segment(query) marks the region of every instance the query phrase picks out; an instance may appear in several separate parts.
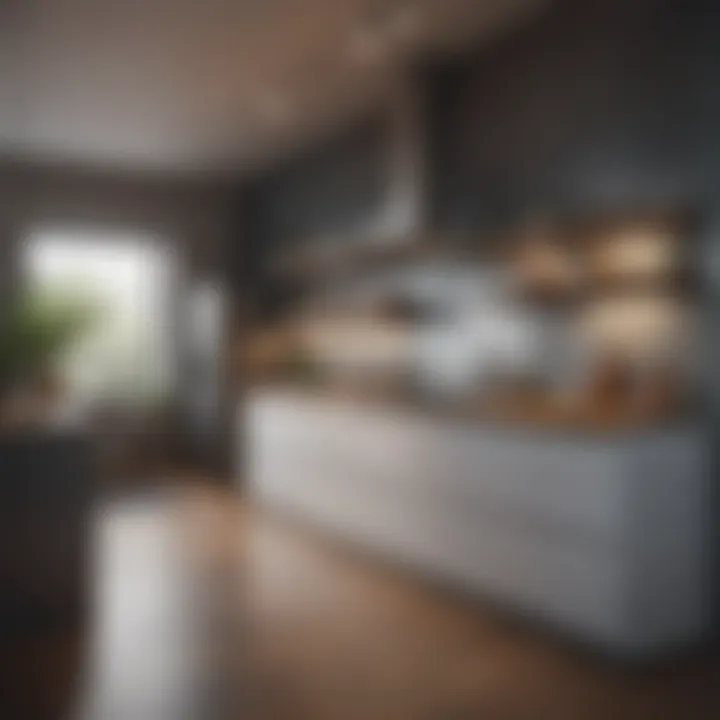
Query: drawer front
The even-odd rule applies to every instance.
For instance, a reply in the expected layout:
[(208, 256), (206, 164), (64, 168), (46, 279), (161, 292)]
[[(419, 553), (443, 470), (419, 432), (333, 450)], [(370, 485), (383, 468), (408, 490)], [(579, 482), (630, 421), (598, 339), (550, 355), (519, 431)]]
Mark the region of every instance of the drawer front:
[(473, 503), (481, 512), (484, 507), (489, 513), (512, 511), (532, 522), (553, 523), (617, 537), (622, 535), (628, 519), (628, 463), (623, 449), (589, 443), (585, 446), (562, 441), (543, 441), (528, 437), (509, 437), (467, 428), (439, 429), (425, 445), (426, 458), (422, 461), (423, 472), (417, 475), (420, 493), (439, 494), (449, 502), (458, 504)]
[[(623, 446), (604, 445), (510, 435), (463, 425), (448, 425), (360, 410), (328, 402), (275, 402), (271, 400), (251, 404), (249, 415), (251, 482), (274, 475), (284, 475), (286, 484), (293, 484), (292, 474), (312, 474), (323, 487), (338, 483), (347, 493), (362, 495), (405, 493), (418, 505), (472, 506), (479, 516), (511, 513), (528, 523), (552, 524), (623, 541), (632, 505), (629, 501), (629, 458)], [(344, 480), (351, 476), (357, 488), (349, 488)]]

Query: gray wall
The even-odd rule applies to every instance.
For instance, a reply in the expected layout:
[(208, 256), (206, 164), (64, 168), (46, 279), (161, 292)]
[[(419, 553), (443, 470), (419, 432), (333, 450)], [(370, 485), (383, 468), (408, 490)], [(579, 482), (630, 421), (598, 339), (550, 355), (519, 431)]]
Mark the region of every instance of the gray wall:
[(228, 196), (221, 185), (162, 177), (135, 177), (128, 175), (59, 167), (45, 167), (26, 164), (0, 164), (0, 212), (3, 252), (12, 256), (18, 243), (33, 225), (51, 223), (83, 224), (137, 228), (154, 232), (174, 243), (189, 261), (189, 266), (199, 271), (205, 268), (212, 269), (218, 267), (217, 259), (230, 232)]
[(504, 225), (527, 213), (600, 210), (637, 205), (687, 202), (703, 208), (714, 208), (720, 176), (720, 142), (717, 131), (720, 121), (720, 5), (710, 0), (559, 0), (553, 8), (518, 32), (456, 64), (439, 69), (431, 81), (432, 131), (433, 216), (436, 227), (471, 233), (487, 226)]
[(242, 225), (248, 241), (240, 250), (237, 259), (236, 285), (252, 288), (261, 310), (284, 306), (293, 292), (274, 284), (268, 272), (267, 263), (277, 252), (316, 242), (348, 243), (400, 238), (421, 232), (424, 227), (426, 200), (426, 170), (424, 96), (421, 78), (413, 73), (396, 77), (373, 113), (348, 127), (338, 130), (296, 155), (272, 166), (244, 182), (240, 195)]

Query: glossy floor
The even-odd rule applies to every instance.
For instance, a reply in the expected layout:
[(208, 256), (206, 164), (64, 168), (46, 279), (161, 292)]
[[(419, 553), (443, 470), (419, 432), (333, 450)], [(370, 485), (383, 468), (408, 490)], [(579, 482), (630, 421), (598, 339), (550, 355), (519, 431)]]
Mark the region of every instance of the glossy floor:
[(85, 720), (222, 720), (229, 718), (280, 720), (706, 720), (720, 717), (720, 661), (705, 657), (651, 670), (627, 671), (590, 657), (483, 606), (456, 597), (355, 554), (292, 523), (240, 504), (221, 492), (185, 487), (106, 504), (98, 515), (95, 552), (95, 614), (86, 632), (68, 629), (45, 633), (3, 649), (5, 669), (11, 665), (28, 719), (60, 717), (58, 707), (72, 696), (67, 717)]

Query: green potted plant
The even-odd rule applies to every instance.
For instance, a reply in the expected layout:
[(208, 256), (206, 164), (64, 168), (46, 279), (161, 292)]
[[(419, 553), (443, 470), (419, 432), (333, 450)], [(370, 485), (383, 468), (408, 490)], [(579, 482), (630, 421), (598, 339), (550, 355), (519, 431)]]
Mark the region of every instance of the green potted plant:
[(94, 319), (95, 311), (91, 304), (67, 293), (51, 293), (27, 292), (14, 300), (0, 315), (0, 427), (4, 428), (41, 422), (60, 392), (60, 378), (57, 372), (57, 363), (88, 328)]

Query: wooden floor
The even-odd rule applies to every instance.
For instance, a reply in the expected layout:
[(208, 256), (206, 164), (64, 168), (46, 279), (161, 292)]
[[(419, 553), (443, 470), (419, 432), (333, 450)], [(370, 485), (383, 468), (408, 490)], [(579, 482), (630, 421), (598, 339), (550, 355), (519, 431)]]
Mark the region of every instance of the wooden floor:
[[(720, 718), (720, 661), (700, 657), (673, 667), (630, 672), (584, 655), (475, 603), (468, 603), (347, 551), (288, 522), (238, 504), (220, 492), (186, 488), (107, 504), (99, 514), (96, 533), (95, 616), (86, 633), (76, 629), (50, 631), (3, 649), (3, 671), (12, 670), (14, 693), (22, 699), (26, 719), (66, 717), (79, 720), (223, 720), (227, 718), (312, 720), (688, 720)], [(68, 702), (66, 716), (57, 708)]]

